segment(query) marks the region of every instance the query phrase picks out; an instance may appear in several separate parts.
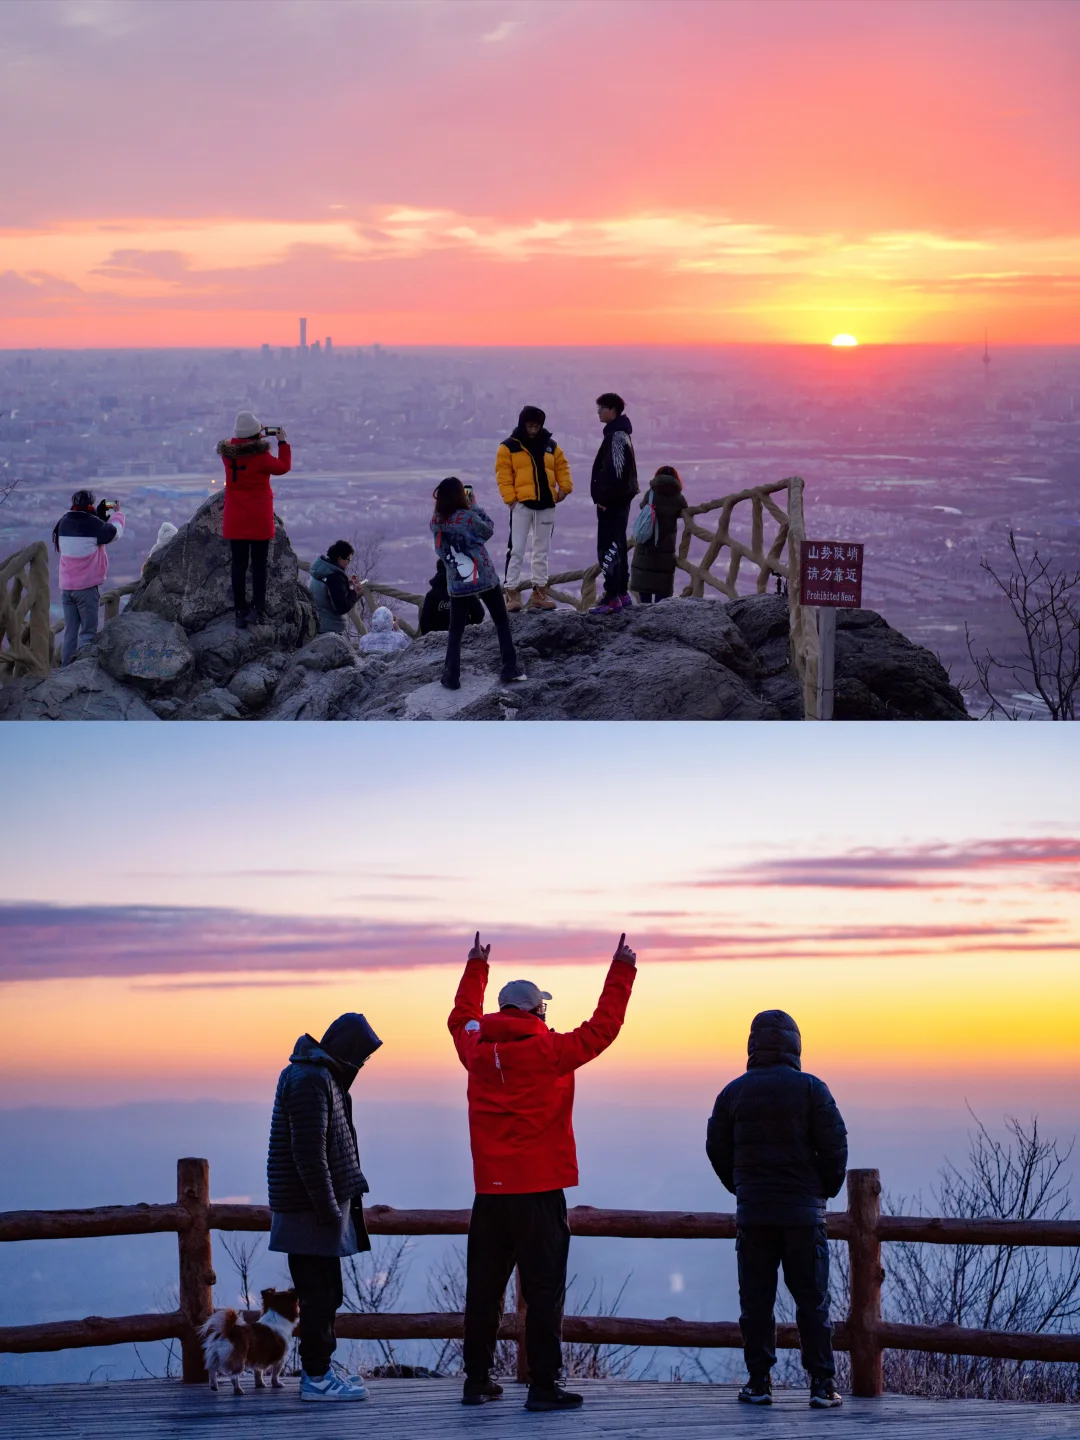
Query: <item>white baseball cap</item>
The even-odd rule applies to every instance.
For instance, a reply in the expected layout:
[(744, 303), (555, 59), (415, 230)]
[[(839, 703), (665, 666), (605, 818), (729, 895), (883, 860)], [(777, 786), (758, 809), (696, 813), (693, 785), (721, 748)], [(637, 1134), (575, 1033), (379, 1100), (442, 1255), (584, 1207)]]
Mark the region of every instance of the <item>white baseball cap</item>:
[(500, 1009), (510, 1006), (527, 1011), (535, 1010), (543, 1002), (553, 998), (550, 993), (539, 989), (534, 983), (526, 980), (515, 980), (505, 985), (499, 992), (498, 1001)]

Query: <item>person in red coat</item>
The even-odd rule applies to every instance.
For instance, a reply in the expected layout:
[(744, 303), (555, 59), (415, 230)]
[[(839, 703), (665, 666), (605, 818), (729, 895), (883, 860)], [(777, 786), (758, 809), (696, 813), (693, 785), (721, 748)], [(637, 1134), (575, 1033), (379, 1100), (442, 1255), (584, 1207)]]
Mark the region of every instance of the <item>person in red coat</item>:
[[(222, 457), (225, 469), (225, 498), (222, 536), (230, 542), (233, 597), (237, 629), (246, 629), (251, 622), (262, 623), (266, 620), (266, 595), (269, 548), (275, 532), (273, 498), (269, 477), (287, 474), (291, 467), (291, 450), (283, 428), (277, 431), (277, 456), (271, 456), (269, 442), (263, 438), (263, 426), (251, 411), (244, 410), (237, 415), (234, 438), (218, 443), (217, 453)], [(252, 572), (252, 606), (248, 607), (246, 596), (246, 581), (249, 558)]]
[(468, 1237), (464, 1335), (464, 1404), (481, 1404), (502, 1395), (502, 1388), (490, 1378), (506, 1286), (516, 1263), (526, 1306), (525, 1336), (530, 1376), (527, 1410), (562, 1410), (580, 1406), (583, 1400), (557, 1384), (562, 1369), (561, 1330), (570, 1235), (564, 1188), (579, 1183), (572, 1117), (576, 1070), (605, 1051), (620, 1032), (636, 973), (636, 956), (621, 937), (593, 1017), (569, 1033), (557, 1033), (545, 1024), (547, 993), (527, 980), (512, 981), (500, 991), (498, 1013), (483, 1014), (490, 946), (481, 946), (478, 932), (448, 1022), (460, 1060), (468, 1073), (469, 1121), (476, 1193)]

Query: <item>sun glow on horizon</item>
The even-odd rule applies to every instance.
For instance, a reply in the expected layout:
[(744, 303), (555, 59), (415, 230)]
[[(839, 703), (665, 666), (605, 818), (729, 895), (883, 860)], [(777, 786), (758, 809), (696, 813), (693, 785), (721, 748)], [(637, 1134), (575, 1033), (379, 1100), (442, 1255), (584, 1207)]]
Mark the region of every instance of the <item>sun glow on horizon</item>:
[(859, 343), (855, 336), (845, 333), (841, 333), (834, 336), (830, 343), (833, 348), (849, 348), (856, 347)]

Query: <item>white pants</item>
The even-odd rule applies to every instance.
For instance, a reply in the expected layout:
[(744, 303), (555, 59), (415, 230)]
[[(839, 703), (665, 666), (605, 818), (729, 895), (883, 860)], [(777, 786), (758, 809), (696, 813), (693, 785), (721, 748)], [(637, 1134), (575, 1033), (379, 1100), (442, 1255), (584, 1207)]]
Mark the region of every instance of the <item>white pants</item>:
[(532, 533), (531, 583), (534, 587), (547, 585), (548, 577), (548, 559), (555, 518), (555, 509), (534, 510), (518, 502), (512, 510), (510, 517), (510, 540), (505, 575), (505, 588), (517, 589), (520, 582), (528, 536)]

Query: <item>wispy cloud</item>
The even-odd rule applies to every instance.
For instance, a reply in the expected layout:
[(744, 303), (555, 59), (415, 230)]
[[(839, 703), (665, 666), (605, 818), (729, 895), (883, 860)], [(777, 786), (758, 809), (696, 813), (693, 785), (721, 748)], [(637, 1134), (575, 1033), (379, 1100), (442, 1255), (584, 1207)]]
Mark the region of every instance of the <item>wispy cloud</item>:
[(1036, 883), (1066, 889), (1080, 888), (1080, 838), (1055, 836), (977, 841), (960, 845), (928, 844), (901, 849), (863, 848), (837, 854), (764, 860), (683, 883), (697, 889), (774, 888), (815, 888), (903, 890), (954, 889), (990, 883), (993, 876), (1008, 876), (1011, 883)]
[[(0, 982), (22, 982), (69, 977), (211, 976), (215, 984), (280, 984), (282, 975), (409, 969), (425, 966), (461, 966), (475, 926), (260, 914), (209, 907), (0, 905)], [(988, 951), (1080, 950), (1080, 945), (1057, 921), (1039, 918), (1009, 923), (867, 924), (791, 928), (765, 923), (711, 930), (698, 914), (669, 912), (670, 925), (653, 925), (632, 934), (633, 943), (647, 963), (847, 959), (862, 963), (896, 956)], [(604, 962), (617, 939), (613, 929), (586, 926), (564, 927), (495, 923), (484, 931), (501, 957), (525, 964), (561, 965)]]

